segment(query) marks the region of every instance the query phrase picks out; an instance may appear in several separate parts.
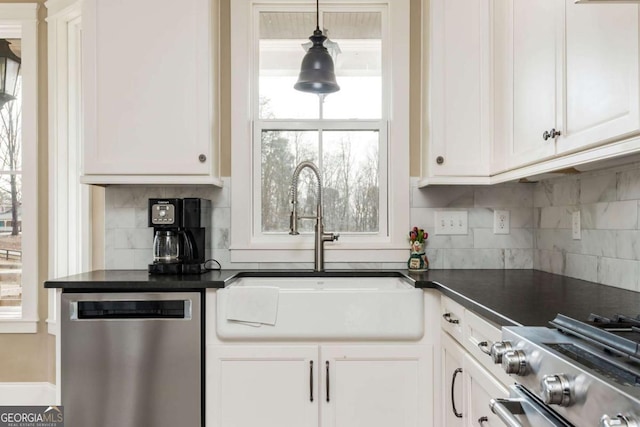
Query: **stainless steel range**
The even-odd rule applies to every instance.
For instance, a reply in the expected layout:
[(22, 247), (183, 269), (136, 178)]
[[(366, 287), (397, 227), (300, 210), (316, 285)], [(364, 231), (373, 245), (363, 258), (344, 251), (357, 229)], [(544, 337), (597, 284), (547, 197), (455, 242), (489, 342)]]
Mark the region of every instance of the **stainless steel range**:
[(640, 427), (640, 318), (631, 318), (619, 315), (609, 318), (593, 315), (586, 321), (579, 321), (559, 314), (551, 323), (556, 329), (537, 327), (506, 327), (502, 329), (503, 342), (494, 344), (491, 351), (495, 362), (501, 364), (505, 371), (513, 376), (518, 385), (512, 387), (511, 399), (493, 399), (490, 405), (492, 409), (507, 426), (563, 426)]

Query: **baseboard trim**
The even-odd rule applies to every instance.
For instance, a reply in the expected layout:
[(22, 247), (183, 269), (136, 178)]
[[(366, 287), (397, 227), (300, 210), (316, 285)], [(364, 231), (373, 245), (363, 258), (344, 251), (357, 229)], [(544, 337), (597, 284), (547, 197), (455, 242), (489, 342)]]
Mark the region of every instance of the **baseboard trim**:
[(0, 382), (0, 405), (4, 406), (11, 405), (23, 406), (40, 405), (51, 405), (56, 403), (56, 388), (55, 384), (44, 382)]

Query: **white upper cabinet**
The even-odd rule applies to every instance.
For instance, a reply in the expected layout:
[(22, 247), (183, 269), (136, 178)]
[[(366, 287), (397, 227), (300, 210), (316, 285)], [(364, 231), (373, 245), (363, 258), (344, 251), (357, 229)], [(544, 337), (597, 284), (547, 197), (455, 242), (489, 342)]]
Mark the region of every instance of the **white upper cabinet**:
[(216, 84), (214, 35), (217, 31), (217, 5), (215, 0), (184, 0), (177, 2), (158, 2), (154, 0), (84, 0), (83, 5), (83, 51), (84, 163), (83, 182), (96, 184), (137, 183), (201, 183), (218, 184), (217, 123), (215, 117)]
[(491, 29), (491, 0), (433, 0), (423, 3), (425, 20), (423, 43), (425, 52), (430, 51), (422, 68), (428, 71), (422, 80), (429, 83), (425, 94), (424, 119), (428, 121), (423, 138), (422, 176), (425, 183), (473, 183), (475, 177), (487, 177), (490, 171), (491, 127), (491, 64), (490, 39)]
[(497, 159), (496, 167), (521, 165), (555, 155), (553, 139), (544, 141), (543, 132), (556, 127), (557, 82), (556, 77), (557, 60), (556, 51), (556, 38), (561, 9), (557, 6), (558, 0), (515, 0), (495, 2), (496, 18), (496, 63), (497, 75), (499, 79), (495, 79), (496, 97), (507, 106), (502, 106), (501, 114), (495, 115), (495, 125), (500, 130), (496, 135), (496, 144), (503, 144), (503, 149), (494, 151), (494, 156), (498, 154), (506, 157)]
[[(493, 154), (493, 174), (537, 163), (551, 158), (597, 146), (637, 134), (640, 129), (639, 57), (638, 40), (639, 6), (627, 4), (578, 5), (571, 0), (508, 0), (494, 3), (494, 70), (493, 81), (495, 103)], [(597, 153), (589, 160), (597, 160)], [(572, 166), (570, 161), (562, 167)]]
[(640, 132), (639, 63), (639, 6), (630, 4), (576, 4), (570, 0), (566, 0), (566, 9), (564, 43), (565, 96), (564, 109), (559, 118), (563, 134), (557, 141), (558, 154), (627, 136)]

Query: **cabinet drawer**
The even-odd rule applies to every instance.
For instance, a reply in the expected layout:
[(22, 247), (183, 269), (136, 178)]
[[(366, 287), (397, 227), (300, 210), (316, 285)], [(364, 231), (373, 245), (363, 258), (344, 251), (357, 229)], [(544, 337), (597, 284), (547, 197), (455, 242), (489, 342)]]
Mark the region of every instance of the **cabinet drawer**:
[(477, 315), (469, 310), (465, 310), (463, 326), (463, 345), (476, 360), (492, 374), (505, 385), (511, 384), (514, 381), (502, 370), (501, 365), (494, 364), (490, 355), (486, 353), (490, 350), (492, 344), (501, 340), (501, 331), (498, 327)]
[(463, 323), (465, 308), (459, 304), (447, 297), (443, 296), (441, 299), (441, 321), (442, 329), (447, 332), (461, 344), (463, 341)]

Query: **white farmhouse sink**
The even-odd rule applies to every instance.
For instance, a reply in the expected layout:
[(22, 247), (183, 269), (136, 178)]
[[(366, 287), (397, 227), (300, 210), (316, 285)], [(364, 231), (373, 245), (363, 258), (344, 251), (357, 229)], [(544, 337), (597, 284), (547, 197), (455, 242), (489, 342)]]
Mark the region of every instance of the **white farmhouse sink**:
[[(217, 334), (221, 339), (236, 340), (244, 339), (261, 340), (419, 340), (424, 334), (424, 303), (422, 290), (416, 289), (410, 281), (402, 276), (369, 277), (328, 277), (324, 276), (308, 277), (241, 277), (217, 292)], [(265, 299), (271, 298), (269, 308), (277, 311), (274, 324), (251, 324), (228, 319), (227, 308), (245, 301), (237, 300), (230, 302), (232, 298), (246, 298), (247, 307), (256, 303), (254, 297), (263, 298), (265, 288), (269, 294)]]

